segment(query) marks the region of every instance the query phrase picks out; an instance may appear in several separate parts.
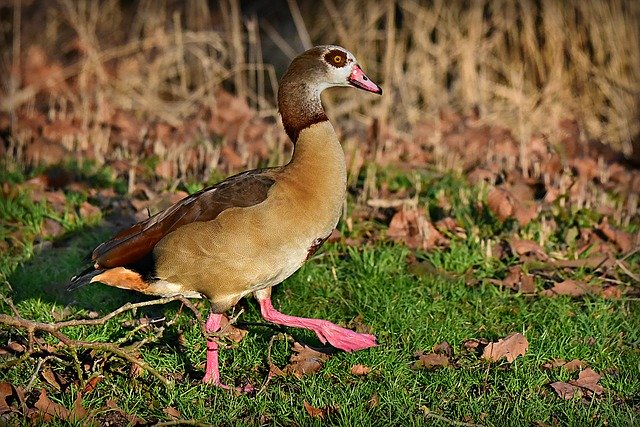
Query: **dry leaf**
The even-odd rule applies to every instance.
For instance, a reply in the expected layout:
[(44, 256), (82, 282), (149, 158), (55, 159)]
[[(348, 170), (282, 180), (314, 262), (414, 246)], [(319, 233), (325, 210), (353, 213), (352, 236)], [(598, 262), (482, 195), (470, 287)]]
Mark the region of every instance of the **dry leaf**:
[(367, 404), (369, 408), (373, 408), (378, 406), (380, 401), (378, 393), (374, 393), (371, 397), (367, 403)]
[(353, 366), (352, 365), (350, 372), (354, 375), (359, 376), (363, 376), (368, 374), (371, 370), (372, 369), (364, 365), (358, 364)]
[(538, 205), (533, 202), (521, 202), (516, 199), (513, 216), (519, 224), (520, 226), (524, 226), (530, 223), (534, 219), (538, 216)]
[(113, 399), (107, 399), (106, 404), (107, 407), (121, 415), (127, 421), (129, 425), (133, 426), (142, 425), (148, 424), (142, 419), (134, 415), (129, 414), (122, 410)]
[(542, 368), (546, 369), (550, 369), (563, 366), (567, 363), (566, 360), (562, 359), (553, 359), (552, 361), (546, 362), (542, 365)]
[(621, 298), (623, 293), (624, 293), (624, 289), (619, 286), (612, 285), (614, 286), (608, 286), (601, 290), (600, 294), (603, 298), (610, 299), (619, 299)]
[(483, 339), (468, 339), (470, 340), (465, 340), (463, 343), (464, 348), (468, 350), (476, 350), (481, 347), (486, 346), (489, 342)]
[(41, 236), (46, 237), (56, 237), (64, 233), (64, 229), (62, 225), (58, 222), (50, 218), (45, 218), (41, 227), (41, 233), (40, 231)]
[(163, 409), (163, 412), (171, 418), (174, 419), (178, 419), (181, 417), (181, 413), (175, 408), (171, 406), (170, 406)]
[(6, 413), (11, 411), (11, 407), (8, 404), (7, 399), (13, 395), (13, 388), (11, 384), (7, 382), (0, 382), (0, 414)]
[(98, 383), (104, 379), (104, 375), (98, 375), (90, 378), (85, 385), (81, 392), (84, 396), (94, 391), (97, 386)]
[(502, 221), (512, 217), (522, 226), (526, 225), (538, 215), (538, 204), (531, 202), (524, 202), (515, 196), (507, 189), (499, 187), (494, 187), (487, 196), (487, 205), (492, 212)]
[(449, 242), (427, 219), (423, 209), (415, 208), (403, 208), (392, 217), (387, 233), (388, 237), (395, 241), (406, 244), (410, 248), (427, 250), (432, 249), (437, 246), (445, 245)]
[(221, 318), (220, 331), (219, 336), (228, 338), (230, 340), (237, 343), (241, 342), (244, 338), (247, 335), (248, 331), (243, 329), (237, 328), (236, 326), (229, 324), (229, 319), (226, 315)]
[(82, 402), (83, 397), (81, 392), (79, 393), (74, 401), (72, 408), (69, 414), (69, 419), (74, 421), (78, 421), (83, 419), (87, 417), (88, 411), (83, 407)]
[(633, 239), (631, 234), (617, 229), (610, 225), (608, 221), (607, 217), (604, 217), (600, 224), (598, 225), (597, 230), (603, 234), (607, 239), (617, 245), (618, 249), (622, 252), (625, 253), (631, 250), (633, 246)]
[(7, 344), (6, 348), (16, 353), (22, 353), (26, 350), (25, 346), (20, 343), (15, 341), (12, 341)]
[(52, 401), (47, 395), (46, 390), (42, 389), (38, 400), (35, 404), (35, 408), (39, 410), (42, 415), (45, 415), (45, 420), (49, 420), (51, 416), (62, 420), (67, 420), (69, 417), (69, 411), (63, 406), (59, 404)]
[(97, 207), (85, 201), (79, 208), (79, 216), (82, 218), (91, 218), (99, 216), (101, 212), (101, 210)]
[(305, 409), (310, 416), (314, 418), (318, 418), (323, 419), (325, 415), (325, 413), (323, 409), (314, 407), (309, 404), (305, 399), (303, 403)]
[(555, 284), (552, 288), (544, 290), (540, 294), (544, 296), (566, 295), (575, 297), (580, 296), (587, 294), (591, 292), (591, 290), (589, 286), (581, 282), (569, 279), (562, 282)]
[(453, 349), (449, 343), (445, 341), (443, 341), (432, 348), (433, 353), (445, 355), (449, 357), (453, 356)]
[(525, 336), (519, 333), (514, 333), (494, 343), (489, 343), (484, 349), (482, 357), (485, 359), (496, 362), (505, 357), (509, 363), (513, 362), (517, 356), (523, 356), (527, 350), (529, 344)]
[(586, 389), (598, 395), (602, 394), (604, 392), (604, 388), (601, 385), (597, 384), (601, 377), (601, 375), (597, 373), (590, 368), (587, 368), (580, 372), (578, 379), (570, 382), (572, 385)]
[(58, 390), (62, 389), (56, 378), (56, 376), (52, 370), (48, 367), (47, 367), (42, 370), (42, 375), (46, 382), (57, 390)]
[(513, 197), (508, 190), (496, 187), (491, 190), (487, 196), (487, 206), (502, 222), (513, 215), (515, 208), (514, 206), (515, 202)]
[(544, 261), (549, 259), (549, 257), (541, 246), (535, 242), (530, 240), (525, 240), (514, 238), (509, 240), (512, 251), (520, 256), (527, 255), (532, 255), (539, 260)]
[(597, 384), (601, 377), (601, 375), (597, 373), (590, 368), (587, 368), (581, 371), (577, 380), (573, 380), (568, 383), (562, 382), (555, 382), (550, 385), (562, 399), (568, 400), (576, 396), (580, 397), (584, 395), (590, 396), (594, 394), (599, 395), (603, 393), (604, 389), (601, 385)]
[(574, 386), (565, 382), (555, 382), (550, 384), (550, 385), (560, 397), (566, 400), (572, 399), (577, 393), (578, 397), (582, 397), (582, 392), (579, 387)]
[(519, 289), (519, 291), (525, 294), (534, 294), (536, 291), (536, 287), (533, 275), (523, 272), (521, 278)]
[[(131, 363), (129, 373), (129, 378), (136, 378), (142, 376), (145, 372), (145, 371), (139, 364), (135, 363)], [(142, 357), (139, 353), (135, 353), (135, 358), (142, 361)]]
[(509, 267), (509, 274), (503, 280), (491, 279), (489, 281), (494, 284), (528, 294), (535, 293), (536, 288), (533, 276), (523, 271), (519, 265)]
[(440, 367), (445, 367), (450, 365), (450, 360), (446, 355), (433, 353), (423, 354), (419, 352), (416, 355), (418, 356), (418, 360), (413, 364), (413, 369), (432, 369)]
[(285, 367), (283, 371), (299, 377), (316, 372), (321, 368), (323, 364), (329, 357), (328, 355), (312, 349), (305, 345), (295, 342), (293, 348), (294, 353), (290, 358), (290, 363)]

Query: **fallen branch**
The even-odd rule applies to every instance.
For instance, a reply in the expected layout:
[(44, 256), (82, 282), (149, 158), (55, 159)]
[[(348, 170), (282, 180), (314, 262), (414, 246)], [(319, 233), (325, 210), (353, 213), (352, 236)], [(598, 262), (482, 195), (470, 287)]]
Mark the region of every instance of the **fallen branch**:
[(77, 349), (85, 349), (98, 350), (113, 354), (134, 364), (153, 375), (166, 386), (171, 386), (173, 383), (152, 367), (138, 358), (132, 350), (136, 350), (149, 340), (143, 340), (125, 349), (116, 344), (111, 343), (91, 342), (72, 339), (61, 331), (66, 327), (103, 325), (114, 317), (127, 311), (154, 305), (161, 305), (177, 300), (194, 312), (200, 326), (203, 336), (207, 337), (204, 326), (204, 321), (199, 312), (191, 302), (182, 296), (174, 296), (137, 303), (128, 303), (98, 319), (80, 319), (51, 323), (39, 322), (23, 318), (13, 304), (5, 298), (15, 316), (0, 314), (0, 324), (27, 331), (28, 337), (28, 347), (21, 356), (0, 365), (0, 370), (27, 361), (34, 352), (34, 345), (38, 344), (35, 337), (35, 332), (44, 332), (50, 334), (72, 351), (78, 372), (81, 375), (79, 362), (75, 356)]

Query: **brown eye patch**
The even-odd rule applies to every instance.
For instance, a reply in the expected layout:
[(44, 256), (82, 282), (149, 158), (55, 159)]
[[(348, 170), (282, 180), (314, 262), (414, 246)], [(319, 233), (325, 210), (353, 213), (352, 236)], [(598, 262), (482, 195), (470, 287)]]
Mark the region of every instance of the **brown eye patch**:
[(347, 63), (347, 58), (346, 53), (342, 51), (337, 49), (333, 49), (326, 53), (324, 57), (325, 61), (331, 65), (338, 68), (343, 66)]

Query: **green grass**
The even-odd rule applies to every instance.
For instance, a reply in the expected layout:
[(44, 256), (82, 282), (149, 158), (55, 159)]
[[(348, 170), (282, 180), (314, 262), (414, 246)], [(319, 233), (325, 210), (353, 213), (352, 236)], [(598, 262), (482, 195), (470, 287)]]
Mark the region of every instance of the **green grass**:
[[(527, 296), (498, 288), (480, 279), (503, 276), (506, 266), (486, 258), (477, 237), (470, 232), (466, 240), (457, 240), (446, 250), (417, 254), (420, 261), (433, 265), (429, 271), (412, 274), (406, 260), (409, 250), (397, 244), (379, 243), (358, 248), (332, 243), (274, 291), (274, 306), (287, 314), (323, 318), (348, 327), (358, 315), (377, 335), (379, 347), (351, 354), (336, 352), (318, 373), (300, 378), (275, 376), (259, 394), (238, 395), (199, 383), (204, 371), (205, 343), (191, 313), (185, 310), (158, 340), (142, 347), (142, 358), (176, 384), (167, 389), (152, 374), (130, 377), (128, 362), (99, 352), (80, 352), (80, 359), (91, 367), (83, 374), (100, 373), (105, 377), (83, 401), (85, 409), (102, 409), (111, 398), (121, 409), (149, 421), (170, 419), (162, 410), (171, 405), (180, 411), (182, 417), (216, 425), (450, 425), (445, 420), (426, 415), (430, 412), (451, 420), (498, 426), (545, 425), (639, 425), (640, 400), (640, 310), (636, 299), (609, 300), (596, 297), (579, 298)], [(104, 229), (87, 227), (73, 230), (66, 243), (20, 257), (3, 255), (3, 262), (13, 266), (7, 278), (13, 290), (12, 297), (24, 318), (53, 322), (52, 311), (69, 306), (73, 317), (86, 316), (92, 310), (104, 315), (129, 300), (143, 300), (142, 296), (101, 285), (90, 285), (70, 294), (63, 287), (82, 266), (82, 256), (108, 235)], [(250, 331), (244, 340), (221, 352), (222, 381), (238, 385), (249, 382), (260, 389), (268, 374), (267, 350), (270, 339), (280, 331), (262, 324), (256, 301), (242, 301), (239, 307), (245, 310), (240, 319)], [(590, 400), (565, 401), (556, 396), (548, 384), (578, 377), (561, 369), (546, 370), (541, 365), (554, 358), (581, 359), (603, 376), (600, 382), (607, 392)], [(65, 331), (71, 338), (110, 343), (125, 338), (133, 327), (125, 322), (141, 317), (173, 319), (180, 305), (174, 303), (119, 316), (103, 326), (70, 328)], [(514, 332), (523, 332), (530, 344), (527, 354), (511, 363), (489, 363), (462, 346), (466, 339), (496, 340)], [(35, 379), (31, 399), (36, 400), (39, 389), (46, 388), (51, 398), (69, 408), (83, 382), (76, 382), (70, 356), (62, 361), (49, 360), (48, 365), (71, 383), (63, 393), (46, 384), (41, 375)], [(454, 366), (435, 370), (413, 370), (414, 352), (428, 350), (445, 340), (454, 348)], [(510, 225), (500, 225), (484, 212), (474, 212), (453, 197), (453, 212), (473, 223), (482, 237), (506, 232)], [(37, 364), (28, 362), (0, 372), (0, 380), (26, 386)], [(290, 340), (275, 340), (272, 351), (272, 361), (283, 368), (292, 353)], [(314, 334), (303, 330), (285, 329), (295, 340), (314, 346), (321, 346)], [(305, 400), (314, 407), (337, 407), (322, 420), (311, 418), (302, 406)], [(372, 368), (367, 376), (353, 376), (349, 368), (358, 363)], [(429, 192), (454, 189), (459, 181), (453, 177)], [(2, 327), (0, 340), (5, 342), (23, 333)], [(151, 329), (133, 333), (135, 340), (154, 335)], [(39, 205), (24, 205), (25, 211), (39, 212)], [(197, 305), (205, 315), (207, 304)], [(1, 304), (2, 312), (8, 313), (8, 306)], [(375, 394), (378, 404), (369, 404)]]

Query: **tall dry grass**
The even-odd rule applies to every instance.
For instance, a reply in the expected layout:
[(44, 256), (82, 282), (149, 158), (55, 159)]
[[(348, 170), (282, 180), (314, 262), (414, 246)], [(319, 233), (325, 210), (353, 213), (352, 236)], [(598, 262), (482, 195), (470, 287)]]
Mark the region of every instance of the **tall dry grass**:
[[(368, 123), (372, 116), (407, 136), (418, 122), (436, 118), (444, 106), (464, 111), (478, 110), (483, 121), (509, 126), (524, 144), (533, 133), (544, 133), (553, 144), (560, 141), (559, 119), (573, 117), (581, 124), (586, 138), (598, 139), (628, 153), (631, 139), (640, 129), (640, 2), (633, 0), (559, 2), (555, 0), (526, 1), (492, 0), (464, 2), (402, 0), (306, 1), (281, 3), (295, 26), (295, 34), (279, 34), (280, 25), (257, 16), (244, 16), (239, 0), (167, 2), (141, 0), (137, 2), (64, 0), (56, 2), (14, 0), (12, 7), (4, 7), (4, 16), (12, 17), (0, 60), (2, 79), (0, 108), (16, 119), (16, 111), (36, 108), (36, 97), (45, 87), (57, 87), (48, 91), (49, 117), (72, 116), (79, 119), (85, 131), (83, 138), (66, 143), (70, 151), (95, 146), (100, 157), (108, 156), (109, 129), (99, 125), (116, 109), (134, 112), (141, 120), (165, 122), (175, 127), (203, 107), (215, 109), (217, 88), (226, 87), (241, 96), (264, 117), (276, 117), (275, 101), (276, 71), (263, 56), (263, 39), (270, 38), (287, 57), (295, 54), (293, 38), (303, 44), (340, 43), (355, 52), (370, 75), (384, 86), (385, 96), (379, 99), (342, 92), (328, 95), (332, 116), (343, 124), (342, 118)], [(45, 52), (62, 63), (62, 68), (33, 81), (20, 81), (19, 70), (29, 58), (29, 45), (40, 44)], [(65, 89), (64, 81), (73, 81), (81, 88), (80, 94)], [(282, 155), (283, 141), (273, 140), (269, 149)], [(20, 141), (29, 141), (28, 135), (15, 135), (15, 152), (20, 152)], [(209, 153), (208, 160), (220, 153)]]
[[(314, 40), (335, 41), (353, 49), (382, 82), (387, 94), (374, 109), (378, 116), (389, 121), (392, 126), (408, 130), (419, 121), (436, 116), (439, 109), (448, 105), (466, 112), (477, 106), (484, 120), (508, 126), (525, 142), (533, 132), (544, 132), (556, 143), (559, 139), (557, 122), (563, 118), (576, 118), (582, 125), (587, 138), (598, 139), (628, 153), (631, 139), (640, 129), (640, 2), (632, 0), (601, 1), (597, 0), (560, 2), (555, 0), (528, 1), (490, 0), (466, 2), (399, 0), (337, 2), (333, 0), (323, 0), (312, 16), (329, 18), (309, 20), (310, 34)], [(344, 104), (344, 112), (353, 106)], [(365, 98), (352, 102), (368, 102)]]

